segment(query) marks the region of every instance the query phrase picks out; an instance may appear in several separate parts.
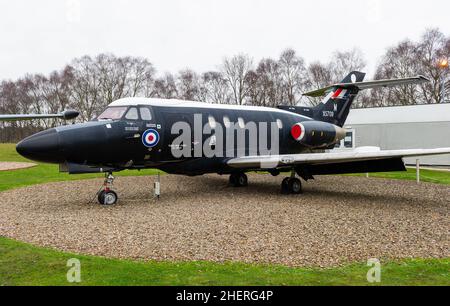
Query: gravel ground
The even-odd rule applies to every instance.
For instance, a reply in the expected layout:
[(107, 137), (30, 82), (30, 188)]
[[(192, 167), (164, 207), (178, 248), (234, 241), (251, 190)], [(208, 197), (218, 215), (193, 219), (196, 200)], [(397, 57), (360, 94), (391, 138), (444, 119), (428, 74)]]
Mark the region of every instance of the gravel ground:
[(0, 162), (0, 171), (4, 171), (21, 169), (30, 168), (36, 166), (36, 164), (23, 162)]
[(115, 183), (121, 201), (116, 207), (104, 207), (90, 202), (103, 180), (55, 183), (19, 189), (2, 193), (0, 201), (0, 235), (43, 246), (52, 247), (66, 251), (121, 258), (188, 261), (193, 260), (230, 261), (276, 263), (292, 266), (335, 266), (353, 261), (365, 261), (370, 258), (393, 259), (414, 257), (433, 258), (450, 257), (450, 186), (423, 183), (418, 186), (415, 182), (349, 177), (321, 177), (304, 185), (305, 195), (280, 195), (281, 177), (274, 178), (269, 175), (249, 175), (249, 188), (236, 189), (227, 186), (227, 178), (214, 175), (194, 178), (167, 175), (162, 177), (163, 197), (158, 201), (152, 198), (153, 177), (129, 178), (119, 177)]

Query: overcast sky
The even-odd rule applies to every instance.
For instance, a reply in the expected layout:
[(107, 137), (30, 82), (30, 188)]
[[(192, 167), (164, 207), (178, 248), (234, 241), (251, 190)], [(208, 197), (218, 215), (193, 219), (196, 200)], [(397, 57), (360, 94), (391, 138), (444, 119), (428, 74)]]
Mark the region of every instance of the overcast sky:
[(277, 57), (283, 48), (292, 47), (309, 62), (316, 60), (327, 61), (335, 49), (346, 50), (357, 46), (364, 52), (369, 64), (369, 73), (373, 73), (373, 67), (387, 47), (405, 38), (418, 39), (427, 27), (439, 27), (445, 34), (450, 35), (450, 0), (342, 0), (338, 1), (328, 0), (300, 1), (296, 0), (94, 0), (23, 0), (0, 1), (0, 79), (16, 78), (28, 73), (45, 73), (61, 68), (75, 58), (86, 54), (93, 55), (103, 52), (111, 52), (118, 55), (146, 56), (160, 72), (168, 71), (175, 72), (183, 68), (190, 67), (199, 72), (217, 68), (224, 56), (245, 52), (258, 60), (264, 57)]

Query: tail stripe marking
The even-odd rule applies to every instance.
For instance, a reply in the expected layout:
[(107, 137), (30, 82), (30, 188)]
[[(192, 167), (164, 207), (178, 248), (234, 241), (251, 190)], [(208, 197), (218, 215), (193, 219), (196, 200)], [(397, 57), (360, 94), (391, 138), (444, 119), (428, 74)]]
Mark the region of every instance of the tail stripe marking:
[(340, 88), (338, 89), (334, 92), (334, 93), (332, 97), (332, 99), (334, 99), (338, 98), (338, 97), (341, 93), (343, 90), (344, 89)]
[(348, 90), (340, 88), (338, 89), (334, 92), (334, 93), (331, 98), (334, 99), (338, 98), (340, 99), (344, 97), (346, 95), (347, 91)]

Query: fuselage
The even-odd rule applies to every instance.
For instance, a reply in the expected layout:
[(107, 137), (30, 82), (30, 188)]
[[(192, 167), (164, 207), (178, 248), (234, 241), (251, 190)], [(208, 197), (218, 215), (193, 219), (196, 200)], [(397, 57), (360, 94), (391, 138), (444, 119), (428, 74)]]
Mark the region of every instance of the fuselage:
[[(324, 137), (324, 126), (311, 118), (283, 110), (273, 108), (212, 104), (175, 100), (136, 98), (126, 98), (114, 102), (96, 119), (86, 123), (63, 126), (36, 134), (22, 141), (17, 147), (18, 152), (24, 156), (37, 161), (62, 164), (68, 163), (94, 167), (110, 167), (118, 170), (131, 169), (157, 168), (170, 173), (194, 175), (208, 173), (229, 173), (233, 171), (227, 167), (226, 162), (230, 158), (253, 155), (295, 154), (331, 146), (329, 141), (322, 143), (320, 137)], [(312, 145), (306, 145), (292, 137), (292, 126), (307, 122), (314, 128), (319, 124), (318, 130), (306, 135), (317, 140)], [(328, 127), (331, 134), (334, 127)]]

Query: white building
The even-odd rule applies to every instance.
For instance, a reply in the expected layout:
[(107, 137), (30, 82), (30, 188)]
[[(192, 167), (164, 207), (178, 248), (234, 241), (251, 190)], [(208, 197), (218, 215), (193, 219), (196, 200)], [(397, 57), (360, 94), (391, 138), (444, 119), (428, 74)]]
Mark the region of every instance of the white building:
[[(421, 105), (392, 107), (357, 109), (352, 110), (346, 123), (346, 127), (349, 131), (345, 140), (342, 141), (340, 149), (350, 149), (363, 146), (372, 146), (379, 147), (384, 150), (391, 149), (435, 148), (450, 147), (450, 103), (445, 104)], [(450, 155), (442, 155), (444, 156), (426, 157), (422, 157), (420, 161), (422, 165), (445, 166), (450, 166)], [(411, 165), (415, 163), (415, 159), (405, 159), (406, 163)]]

